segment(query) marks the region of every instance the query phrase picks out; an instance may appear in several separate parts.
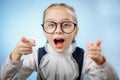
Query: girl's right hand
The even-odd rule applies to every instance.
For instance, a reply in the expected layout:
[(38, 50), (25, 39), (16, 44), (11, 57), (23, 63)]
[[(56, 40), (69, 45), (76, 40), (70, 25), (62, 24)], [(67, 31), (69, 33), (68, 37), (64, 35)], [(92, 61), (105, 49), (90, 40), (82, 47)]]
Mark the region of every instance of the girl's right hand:
[(35, 41), (30, 39), (27, 39), (24, 37), (23, 36), (16, 46), (12, 53), (10, 57), (12, 61), (13, 61), (15, 62), (20, 61), (22, 55), (26, 55), (32, 53), (32, 46), (35, 46)]

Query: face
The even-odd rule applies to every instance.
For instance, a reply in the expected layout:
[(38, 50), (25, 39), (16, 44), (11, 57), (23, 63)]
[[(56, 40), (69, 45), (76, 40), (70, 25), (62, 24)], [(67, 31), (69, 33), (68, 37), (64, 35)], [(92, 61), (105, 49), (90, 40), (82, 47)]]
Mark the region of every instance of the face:
[[(74, 31), (71, 33), (67, 34), (62, 31), (60, 26), (62, 25), (58, 24), (57, 23), (57, 27), (56, 30), (52, 33), (50, 34), (45, 32), (45, 36), (47, 37), (49, 43), (56, 52), (61, 53), (65, 51), (65, 50), (69, 48), (69, 47), (76, 35), (78, 31), (78, 27), (75, 27)], [(54, 6), (56, 7), (53, 7), (47, 10), (46, 14), (45, 15), (44, 22), (49, 22), (49, 21), (51, 22), (60, 23), (68, 21), (70, 21), (74, 23), (76, 23), (75, 19), (74, 18), (73, 14), (69, 9), (62, 7), (58, 6)]]

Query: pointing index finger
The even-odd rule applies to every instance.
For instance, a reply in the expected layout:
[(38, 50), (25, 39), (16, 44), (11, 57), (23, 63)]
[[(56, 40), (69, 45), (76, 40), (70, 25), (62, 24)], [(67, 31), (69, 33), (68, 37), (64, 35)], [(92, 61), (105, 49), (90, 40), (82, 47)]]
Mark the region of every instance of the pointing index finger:
[(26, 37), (22, 37), (21, 41), (25, 43), (28, 43), (32, 45), (33, 46), (35, 46), (35, 40), (29, 39), (24, 38)]
[(29, 39), (29, 41), (28, 39), (29, 43), (31, 43), (32, 46), (35, 46), (35, 40)]
[(30, 42), (24, 37), (22, 37), (21, 40), (22, 42), (26, 43)]
[(102, 40), (98, 40), (94, 45), (96, 46), (100, 46), (102, 42)]

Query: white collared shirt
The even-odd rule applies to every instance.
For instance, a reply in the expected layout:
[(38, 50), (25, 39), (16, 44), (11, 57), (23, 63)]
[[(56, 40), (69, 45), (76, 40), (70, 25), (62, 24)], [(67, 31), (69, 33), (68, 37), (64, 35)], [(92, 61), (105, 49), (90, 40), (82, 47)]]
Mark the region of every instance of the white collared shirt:
[[(65, 57), (63, 57), (63, 54), (62, 57), (61, 57), (62, 59), (59, 58), (61, 56), (60, 54), (57, 54), (51, 48), (49, 45), (47, 45), (48, 48), (47, 49), (48, 49), (48, 54), (43, 57), (45, 58), (42, 64), (41, 64), (42, 69), (44, 73), (44, 77), (45, 77), (49, 75), (50, 78), (47, 80), (54, 79), (54, 78), (51, 78), (50, 73), (53, 73), (51, 75), (54, 75), (55, 76), (56, 73), (55, 73), (56, 71), (57, 70), (57, 72), (59, 72), (61, 74), (61, 76), (64, 76), (64, 74), (62, 74), (62, 72), (65, 73), (66, 72), (66, 73), (68, 72), (69, 73), (69, 72), (73, 72), (73, 74), (69, 74), (72, 75), (70, 78), (68, 77), (66, 79), (62, 79), (63, 77), (61, 77), (61, 79), (58, 80), (72, 80), (72, 77), (73, 79), (79, 75), (77, 73), (79, 72), (77, 71), (76, 63), (73, 63), (74, 61), (71, 59), (71, 53), (72, 53), (72, 51), (74, 51), (75, 49), (74, 49), (75, 45), (73, 44), (73, 45), (71, 45), (71, 47), (69, 49), (65, 51), (64, 56), (66, 56), (66, 58)], [(31, 53), (32, 54), (26, 55), (25, 58), (19, 62), (13, 62), (10, 60), (10, 55), (4, 64), (2, 65), (2, 67), (1, 67), (0, 78), (1, 80), (26, 80), (33, 71), (36, 71), (37, 73), (38, 69), (40, 68), (38, 67), (38, 50), (35, 49), (33, 50), (33, 53)], [(92, 59), (89, 58), (86, 53), (84, 54), (84, 63), (83, 63), (83, 69), (82, 69), (81, 79), (80, 80), (119, 80), (118, 77), (114, 69), (113, 68), (107, 61), (103, 65), (97, 65)], [(48, 67), (47, 68), (45, 67), (43, 68), (43, 66), (45, 66), (45, 64), (44, 63), (49, 62), (49, 60), (51, 60), (50, 62), (52, 62), (47, 65)], [(64, 67), (65, 69), (60, 68), (63, 67), (63, 65), (67, 65), (66, 67)], [(68, 68), (67, 67), (69, 65), (70, 65)], [(57, 56), (57, 58), (54, 57)], [(51, 69), (51, 67), (54, 67)], [(53, 70), (55, 68), (56, 70)], [(53, 70), (53, 71), (50, 71), (50, 70)], [(61, 70), (64, 70), (64, 71), (61, 71)], [(67, 73), (66, 76), (68, 76)], [(54, 56), (52, 56), (53, 54)], [(54, 60), (56, 61), (54, 62)], [(60, 63), (62, 63), (61, 65)], [(55, 66), (57, 64), (57, 66)], [(63, 61), (63, 62), (60, 62)], [(46, 76), (45, 76), (46, 73)], [(67, 63), (67, 62), (69, 62)], [(70, 70), (68, 71), (68, 70)], [(73, 46), (74, 46), (74, 47)], [(69, 52), (70, 51), (70, 52)], [(51, 56), (51, 57), (50, 56)], [(52, 60), (51, 59), (52, 59)], [(46, 61), (45, 61), (46, 60)], [(48, 61), (47, 60), (48, 60)], [(54, 63), (53, 62), (54, 62)], [(58, 67), (59, 66), (59, 67)], [(57, 68), (57, 69), (56, 68)], [(61, 71), (61, 72), (60, 71)], [(67, 72), (66, 71), (67, 71)]]

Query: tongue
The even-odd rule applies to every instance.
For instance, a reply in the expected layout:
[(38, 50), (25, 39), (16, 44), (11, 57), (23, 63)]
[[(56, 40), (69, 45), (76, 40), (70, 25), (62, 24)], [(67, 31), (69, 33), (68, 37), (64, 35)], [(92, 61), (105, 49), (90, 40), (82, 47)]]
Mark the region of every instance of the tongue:
[(57, 48), (59, 48), (63, 47), (63, 42), (57, 42), (56, 45)]

